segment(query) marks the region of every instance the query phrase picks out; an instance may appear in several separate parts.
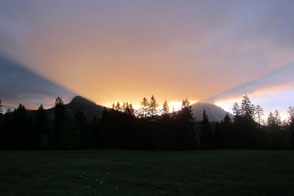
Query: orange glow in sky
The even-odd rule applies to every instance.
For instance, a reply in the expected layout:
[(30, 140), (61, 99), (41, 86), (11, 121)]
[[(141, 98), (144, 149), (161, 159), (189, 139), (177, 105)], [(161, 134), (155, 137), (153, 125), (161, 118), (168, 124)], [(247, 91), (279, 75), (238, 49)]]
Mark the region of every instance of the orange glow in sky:
[[(166, 100), (170, 100), (170, 107), (180, 108), (181, 102), (184, 98), (202, 101), (239, 86), (239, 90), (218, 99), (223, 100), (266, 89), (271, 92), (273, 86), (278, 94), (286, 87), (293, 86), (293, 78), (294, 70), (290, 67), (276, 78), (277, 72), (290, 64), (293, 68), (294, 56), (294, 49), (293, 6), (275, 1), (212, 1), (178, 1), (174, 0), (164, 1), (132, 1), (128, 0), (118, 1), (79, 1), (75, 0), (53, 1), (0, 1), (0, 55), (5, 54), (21, 63), (31, 70), (68, 89), (101, 105), (109, 106), (113, 103), (120, 102), (129, 102), (138, 107), (143, 97), (150, 98), (153, 94), (161, 105)], [(248, 82), (251, 87), (246, 89), (242, 91), (243, 85)]]

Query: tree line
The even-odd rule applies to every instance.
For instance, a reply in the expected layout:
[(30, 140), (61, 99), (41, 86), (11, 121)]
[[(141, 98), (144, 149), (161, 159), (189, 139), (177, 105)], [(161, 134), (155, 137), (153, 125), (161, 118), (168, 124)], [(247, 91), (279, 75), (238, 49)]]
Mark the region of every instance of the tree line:
[(233, 107), (234, 116), (232, 119), (228, 113), (221, 122), (210, 122), (205, 110), (204, 109), (202, 119), (195, 120), (193, 116), (192, 108), (188, 99), (183, 100), (181, 110), (170, 112), (169, 106), (166, 100), (160, 109), (157, 101), (153, 95), (150, 100), (143, 98), (140, 109), (135, 110), (132, 104), (128, 103), (119, 103), (113, 104), (111, 108), (106, 108), (100, 118), (88, 119), (87, 114), (83, 111), (77, 111), (73, 114), (68, 111), (65, 106), (61, 97), (56, 98), (54, 109), (54, 117), (50, 117), (42, 105), (35, 112), (29, 111), (21, 104), (13, 111), (9, 110), (3, 113), (1, 99), (0, 102), (0, 149), (74, 149), (97, 148), (116, 148), (146, 150), (183, 150), (206, 149), (238, 149), (242, 148), (249, 149), (287, 149), (294, 148), (294, 108), (289, 106), (289, 119), (286, 121), (282, 121), (278, 111), (269, 114), (267, 122), (262, 121), (263, 110), (260, 106), (256, 106), (252, 104), (249, 98), (245, 95), (241, 103), (235, 103)]

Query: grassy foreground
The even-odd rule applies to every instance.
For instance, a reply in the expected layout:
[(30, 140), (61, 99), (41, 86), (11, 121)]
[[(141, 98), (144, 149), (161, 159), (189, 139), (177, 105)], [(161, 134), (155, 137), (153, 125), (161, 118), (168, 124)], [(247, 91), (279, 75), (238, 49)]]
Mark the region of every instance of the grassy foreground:
[(79, 151), (0, 151), (0, 195), (34, 195), (38, 196), (43, 195), (115, 195), (237, 195), (294, 195), (294, 151), (229, 150), (207, 151), (172, 152), (133, 151), (119, 150), (81, 150)]

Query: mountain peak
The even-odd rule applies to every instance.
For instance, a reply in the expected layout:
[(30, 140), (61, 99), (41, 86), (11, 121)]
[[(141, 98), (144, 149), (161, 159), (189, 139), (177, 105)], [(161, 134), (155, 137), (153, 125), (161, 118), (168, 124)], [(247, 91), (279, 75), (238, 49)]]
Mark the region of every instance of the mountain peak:
[(192, 108), (194, 117), (198, 120), (201, 120), (203, 116), (203, 112), (205, 109), (207, 116), (208, 114), (209, 121), (214, 122), (219, 122), (223, 120), (226, 114), (229, 114), (232, 119), (233, 115), (228, 112), (225, 111), (225, 110), (218, 106), (210, 103), (198, 102), (194, 104), (193, 103)]
[(81, 111), (86, 113), (90, 120), (92, 120), (95, 116), (100, 117), (101, 117), (102, 113), (104, 109), (104, 107), (99, 105), (95, 105), (97, 104), (93, 102), (88, 99), (81, 96), (75, 96), (67, 106), (67, 109), (74, 113), (77, 111)]
[(84, 97), (77, 95), (79, 96), (75, 96), (71, 101), (69, 104), (74, 104), (89, 103), (97, 105), (95, 103), (91, 101)]

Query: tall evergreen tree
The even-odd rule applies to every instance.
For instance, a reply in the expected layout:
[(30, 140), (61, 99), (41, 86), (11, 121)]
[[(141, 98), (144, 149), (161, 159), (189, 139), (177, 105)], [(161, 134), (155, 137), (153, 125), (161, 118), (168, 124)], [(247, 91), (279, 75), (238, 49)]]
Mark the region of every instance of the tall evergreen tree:
[(234, 115), (235, 120), (239, 118), (241, 115), (241, 109), (238, 103), (234, 103), (232, 110)]
[(204, 148), (212, 148), (214, 144), (214, 139), (211, 127), (209, 121), (208, 117), (205, 110), (203, 112), (203, 117), (201, 123), (201, 128), (200, 139), (200, 143), (203, 149)]
[(3, 105), (2, 104), (2, 100), (0, 98), (0, 115), (4, 114), (3, 113), (3, 108), (2, 110)]
[(55, 126), (54, 131), (50, 140), (50, 144), (54, 146), (52, 147), (58, 147), (60, 140), (60, 134), (62, 129), (65, 124), (66, 120), (66, 112), (63, 100), (62, 101), (62, 97), (57, 97), (55, 103), (54, 114), (55, 112), (55, 120), (54, 118)]
[(290, 144), (292, 149), (294, 149), (294, 107), (292, 107), (290, 106), (288, 110), (289, 116), (289, 124), (290, 140)]
[(260, 129), (261, 127), (261, 121), (262, 117), (264, 114), (263, 108), (259, 105), (257, 105), (255, 111), (256, 112), (256, 116), (259, 126)]
[(140, 115), (139, 116), (144, 118), (147, 117), (148, 113), (148, 110), (149, 104), (148, 100), (144, 97), (141, 103)]
[(31, 149), (36, 147), (37, 140), (36, 139), (36, 134), (32, 126), (32, 121), (29, 117), (27, 113), (26, 109), (24, 105), (20, 104), (16, 110), (13, 113), (11, 122), (12, 122), (8, 135), (8, 139), (10, 148), (21, 149)]
[(268, 117), (267, 126), (267, 133), (271, 134), (270, 135), (269, 140), (270, 147), (277, 149), (286, 148), (290, 147), (289, 146), (289, 133), (283, 129), (282, 124), (281, 118), (279, 112), (276, 110), (274, 113), (274, 115), (271, 111)]
[(115, 110), (120, 111), (121, 111), (121, 107), (119, 102), (118, 101), (115, 107)]
[(179, 144), (179, 148), (186, 149), (191, 149), (196, 147), (196, 138), (194, 128), (194, 119), (192, 110), (192, 106), (191, 106), (189, 101), (187, 98), (182, 101), (182, 109), (178, 112), (175, 115), (177, 122), (178, 126), (177, 127), (178, 136)]
[(47, 114), (43, 107), (43, 105), (40, 105), (40, 106), (36, 112), (35, 118), (35, 122), (34, 124), (36, 131), (37, 137), (40, 142), (40, 146), (43, 148), (48, 148), (48, 137), (45, 137), (45, 135), (48, 135), (50, 131), (49, 122), (49, 118), (48, 120)]
[(154, 96), (152, 94), (150, 101), (149, 100), (149, 105), (148, 112), (150, 116), (155, 116), (157, 113), (157, 108), (159, 105), (156, 100)]
[(3, 133), (3, 117), (2, 102), (0, 98), (0, 146), (1, 148), (1, 144), (2, 138), (1, 137)]
[(162, 114), (164, 115), (168, 113), (169, 113), (169, 106), (167, 101), (165, 100), (162, 107)]
[(231, 139), (232, 131), (232, 125), (233, 123), (231, 118), (227, 113), (224, 118), (224, 119), (220, 124), (218, 131), (217, 129), (216, 138), (216, 142), (219, 148), (232, 148), (232, 143)]
[(251, 102), (248, 96), (244, 94), (241, 106), (241, 113), (242, 117), (246, 118), (250, 120), (254, 120), (255, 118), (255, 107)]
[(235, 130), (232, 136), (233, 137), (235, 138), (233, 146), (235, 146), (241, 148), (253, 148), (257, 147), (258, 143), (258, 135), (257, 124), (255, 121), (255, 107), (251, 102), (248, 96), (246, 94), (243, 98), (240, 107), (236, 102), (233, 107), (234, 117), (234, 128)]

